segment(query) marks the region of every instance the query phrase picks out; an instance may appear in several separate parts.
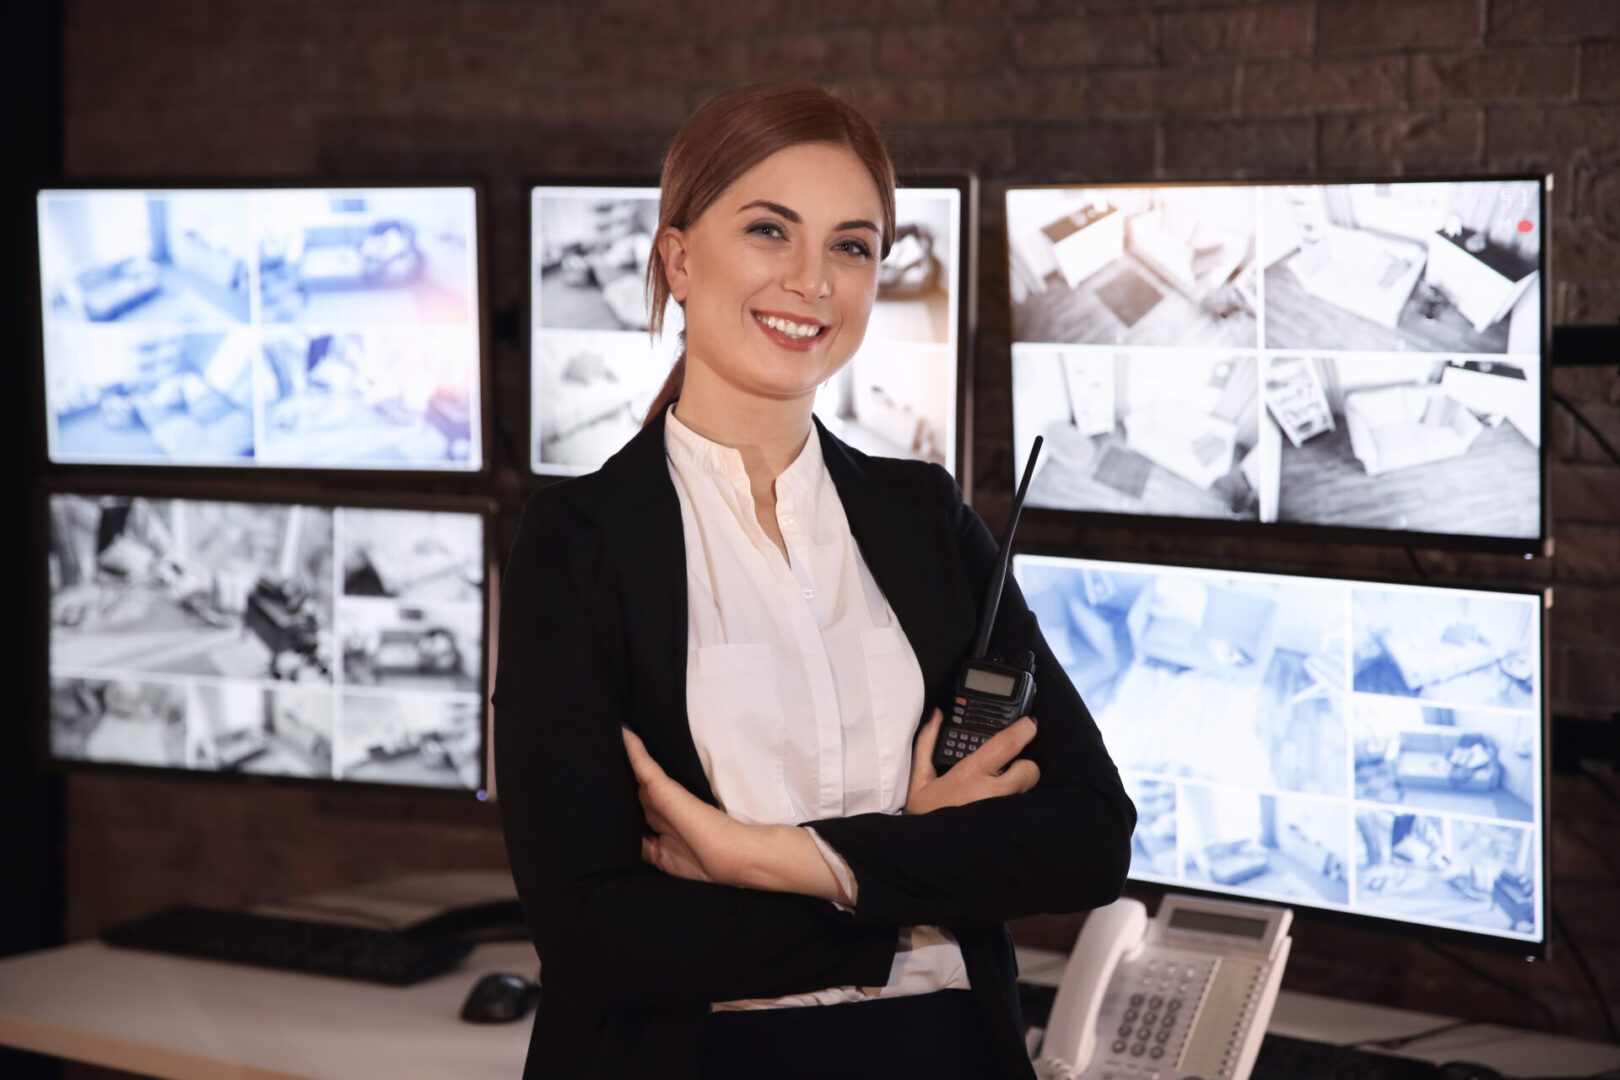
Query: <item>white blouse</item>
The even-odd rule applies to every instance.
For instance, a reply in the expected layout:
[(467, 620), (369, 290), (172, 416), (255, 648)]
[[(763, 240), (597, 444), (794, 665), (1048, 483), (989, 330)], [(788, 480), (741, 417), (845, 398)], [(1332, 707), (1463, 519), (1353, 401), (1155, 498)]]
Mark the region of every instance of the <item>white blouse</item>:
[[(908, 640), (860, 554), (813, 431), (800, 454), (776, 481), (776, 515), (789, 559), (759, 526), (742, 454), (698, 435), (666, 412), (666, 453), (681, 507), (686, 554), (688, 605), (687, 707), (691, 732), (712, 790), (725, 812), (747, 823), (796, 825), (824, 818), (902, 811), (908, 790), (912, 743), (924, 704), (923, 676)], [(777, 999), (714, 1003), (715, 1010), (817, 1005), (969, 987), (960, 949), (951, 933), (937, 926), (903, 928), (889, 979), (884, 986), (838, 987)], [(855, 889), (849, 866), (811, 829), (821, 850), (849, 893)]]

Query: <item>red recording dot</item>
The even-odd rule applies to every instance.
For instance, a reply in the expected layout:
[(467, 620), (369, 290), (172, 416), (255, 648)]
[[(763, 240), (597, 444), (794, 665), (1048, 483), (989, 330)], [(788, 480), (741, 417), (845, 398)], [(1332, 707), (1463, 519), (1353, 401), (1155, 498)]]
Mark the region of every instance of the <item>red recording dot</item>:
[(1534, 231), (1534, 225), (1529, 219), (1522, 219), (1517, 223), (1517, 228), (1520, 233), (1528, 233)]

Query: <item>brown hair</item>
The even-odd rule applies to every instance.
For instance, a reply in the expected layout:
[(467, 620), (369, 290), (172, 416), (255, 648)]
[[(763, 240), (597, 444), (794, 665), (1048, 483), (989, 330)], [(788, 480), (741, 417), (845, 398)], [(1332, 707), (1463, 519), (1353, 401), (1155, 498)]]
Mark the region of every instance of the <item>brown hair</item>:
[[(895, 234), (895, 173), (886, 147), (873, 125), (856, 109), (819, 86), (806, 83), (764, 83), (733, 89), (708, 100), (688, 120), (673, 139), (662, 169), (658, 238), (670, 227), (684, 229), (699, 218), (735, 180), (777, 151), (805, 143), (824, 142), (846, 146), (864, 163), (876, 184), (881, 204), (881, 256), (887, 256)], [(664, 310), (670, 295), (663, 256), (655, 243), (646, 274), (651, 333), (656, 336), (662, 330)], [(683, 331), (679, 356), (643, 421), (644, 427), (678, 396), (684, 379), (685, 346)]]

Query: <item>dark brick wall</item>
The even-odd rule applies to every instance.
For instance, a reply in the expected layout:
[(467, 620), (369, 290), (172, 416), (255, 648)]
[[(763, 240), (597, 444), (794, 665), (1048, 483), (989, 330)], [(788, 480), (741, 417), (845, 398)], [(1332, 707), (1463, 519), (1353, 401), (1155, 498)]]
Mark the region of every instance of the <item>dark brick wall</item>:
[[(812, 4), (770, 0), (70, 0), (65, 4), (64, 155), (69, 177), (293, 177), (478, 174), (490, 181), (493, 305), (515, 310), (524, 287), (521, 178), (552, 171), (654, 170), (667, 139), (695, 105), (717, 90), (756, 78), (794, 76), (825, 80), (886, 127), (902, 168), (971, 167), (984, 179), (975, 453), (978, 506), (993, 522), (1005, 514), (1011, 465), (1006, 301), (999, 199), (1007, 181), (1358, 175), (1537, 169), (1553, 173), (1554, 323), (1615, 323), (1620, 313), (1620, 5), (1607, 0), (825, 0)], [(75, 775), (68, 786), (68, 933), (83, 936), (112, 920), (170, 901), (245, 902), (420, 868), (497, 866), (503, 855), (491, 812), (440, 802)], [(1551, 689), (1554, 711), (1596, 719), (1620, 707), (1620, 470), (1560, 411), (1549, 431), (1557, 557), (1536, 561), (1424, 551), (1420, 562), (1437, 582), (1557, 585)], [(1535, 1011), (1414, 943), (1366, 931), (1301, 926), (1289, 986), (1533, 1024)], [(1620, 940), (1608, 913), (1619, 904), (1620, 813), (1588, 780), (1560, 778), (1554, 785), (1555, 902), (1615, 998), (1620, 997)], [(1163, 554), (1238, 567), (1415, 577), (1401, 549), (1220, 541), (1096, 527), (1060, 538), (1100, 557)], [(1548, 965), (1484, 956), (1482, 964), (1549, 1003), (1567, 1030), (1599, 1034), (1599, 1019), (1566, 948)], [(497, 493), (509, 508), (520, 503), (525, 366), (515, 344), (496, 345)], [(1620, 442), (1620, 371), (1561, 369), (1552, 385)], [(1025, 921), (1020, 937), (1060, 947), (1073, 939), (1075, 919)]]

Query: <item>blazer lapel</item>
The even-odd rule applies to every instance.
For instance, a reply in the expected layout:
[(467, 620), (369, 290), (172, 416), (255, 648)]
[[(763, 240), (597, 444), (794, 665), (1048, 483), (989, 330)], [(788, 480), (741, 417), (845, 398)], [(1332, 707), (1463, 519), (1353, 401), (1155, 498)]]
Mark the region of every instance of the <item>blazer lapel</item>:
[(925, 488), (898, 484), (869, 466), (869, 459), (854, 454), (816, 420), (826, 466), (841, 499), (850, 528), (870, 572), (892, 607), (916, 655), (925, 678), (925, 717), (933, 704), (942, 704), (954, 688), (955, 670), (972, 640), (974, 603), (965, 586), (949, 525), (937, 508), (929, 505)]
[(623, 609), (627, 648), (631, 659), (631, 701), (637, 733), (668, 774), (705, 801), (717, 805), (691, 736), (686, 707), (687, 632), (688, 624), (684, 530), (678, 497), (668, 471), (664, 439), (664, 414), (658, 415), (603, 466), (609, 526), (602, 533), (618, 551), (615, 560), (624, 582)]

